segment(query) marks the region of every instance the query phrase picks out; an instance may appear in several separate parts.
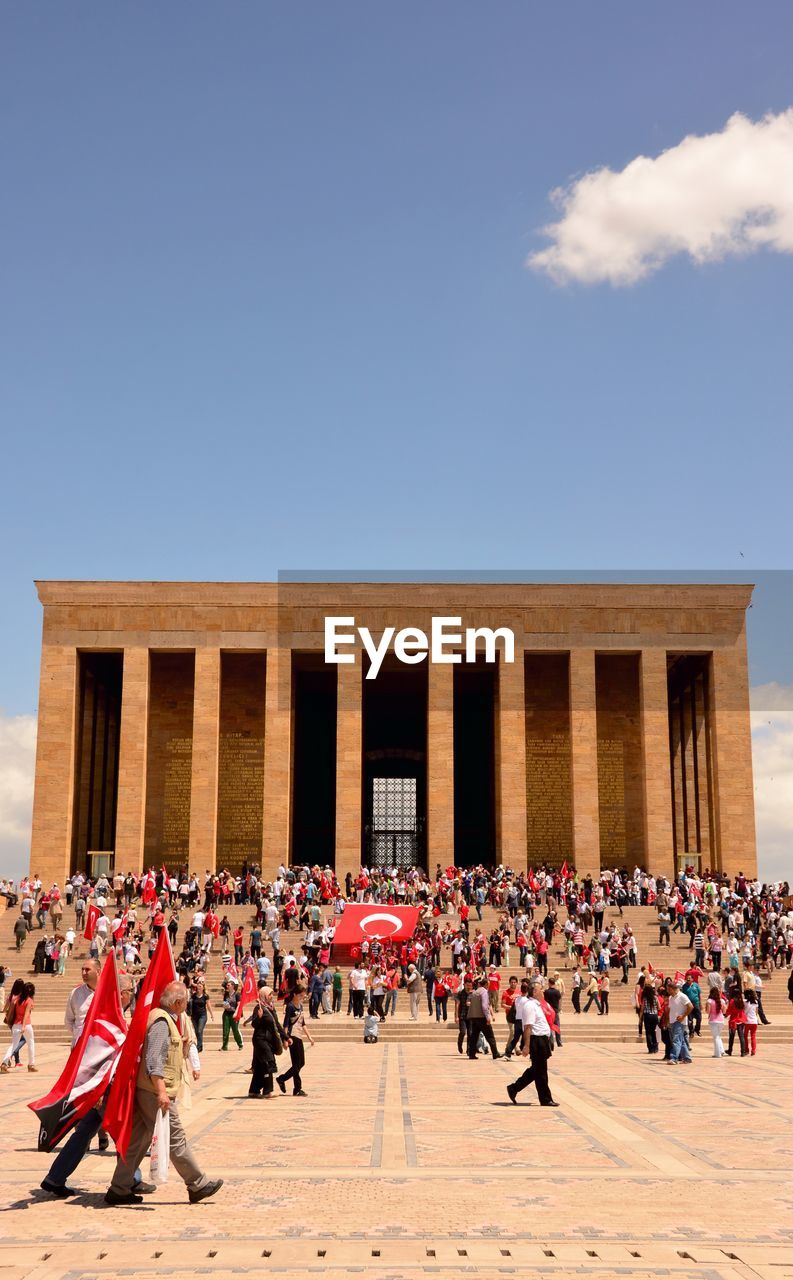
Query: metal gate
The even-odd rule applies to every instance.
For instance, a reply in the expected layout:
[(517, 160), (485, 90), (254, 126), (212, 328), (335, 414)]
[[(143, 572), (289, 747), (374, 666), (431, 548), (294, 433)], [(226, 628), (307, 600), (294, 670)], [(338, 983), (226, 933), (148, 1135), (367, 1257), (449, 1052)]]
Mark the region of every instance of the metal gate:
[(417, 805), (417, 779), (413, 777), (374, 777), (372, 781), (371, 804), (371, 822), (367, 831), (367, 861), (371, 867), (405, 867), (423, 864), (423, 824), (419, 819)]

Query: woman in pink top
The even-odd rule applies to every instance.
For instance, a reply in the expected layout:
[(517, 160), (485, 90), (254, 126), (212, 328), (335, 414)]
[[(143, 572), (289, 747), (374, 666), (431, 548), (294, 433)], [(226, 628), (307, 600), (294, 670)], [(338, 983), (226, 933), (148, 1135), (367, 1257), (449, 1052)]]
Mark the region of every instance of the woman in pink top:
[(32, 1020), (35, 992), (35, 986), (31, 983), (25, 983), (23, 989), (14, 999), (10, 1014), (13, 1019), (11, 1024), (12, 1042), (0, 1066), (0, 1071), (7, 1072), (12, 1058), (18, 1050), (23, 1039), (28, 1049), (28, 1072), (39, 1071), (35, 1064), (35, 1041)]
[(726, 1010), (729, 1026), (729, 1039), (727, 1053), (728, 1057), (732, 1055), (736, 1031), (739, 1039), (741, 1056), (746, 1056), (747, 1051), (745, 1033), (747, 1019), (742, 992), (734, 987)]

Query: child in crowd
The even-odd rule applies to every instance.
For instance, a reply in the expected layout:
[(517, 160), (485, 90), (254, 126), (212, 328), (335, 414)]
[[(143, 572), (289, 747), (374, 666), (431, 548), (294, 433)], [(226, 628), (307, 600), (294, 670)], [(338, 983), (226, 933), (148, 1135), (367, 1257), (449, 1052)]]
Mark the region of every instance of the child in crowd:
[(378, 1042), (379, 1032), (379, 1018), (372, 1008), (369, 1008), (365, 1014), (363, 1028), (364, 1034), (363, 1038), (365, 1043), (369, 1044)]

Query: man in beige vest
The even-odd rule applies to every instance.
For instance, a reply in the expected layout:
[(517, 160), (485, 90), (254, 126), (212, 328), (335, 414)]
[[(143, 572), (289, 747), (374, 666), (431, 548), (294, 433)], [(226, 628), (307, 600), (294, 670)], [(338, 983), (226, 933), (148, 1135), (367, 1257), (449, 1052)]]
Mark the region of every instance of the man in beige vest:
[[(182, 1089), (188, 1045), (180, 1027), (186, 1010), (188, 993), (183, 983), (174, 980), (164, 988), (160, 998), (160, 1007), (150, 1011), (138, 1075), (131, 1135), (125, 1159), (118, 1157), (113, 1179), (105, 1197), (106, 1202), (114, 1205), (141, 1203), (143, 1197), (134, 1193), (133, 1184), (135, 1172), (151, 1141), (158, 1111), (170, 1114), (170, 1158), (177, 1172), (186, 1184), (190, 1202), (197, 1203), (215, 1194), (222, 1185), (222, 1179), (210, 1180), (198, 1165), (186, 1138), (179, 1114), (178, 1099)], [(199, 1073), (195, 1068), (191, 1073), (196, 1080)]]

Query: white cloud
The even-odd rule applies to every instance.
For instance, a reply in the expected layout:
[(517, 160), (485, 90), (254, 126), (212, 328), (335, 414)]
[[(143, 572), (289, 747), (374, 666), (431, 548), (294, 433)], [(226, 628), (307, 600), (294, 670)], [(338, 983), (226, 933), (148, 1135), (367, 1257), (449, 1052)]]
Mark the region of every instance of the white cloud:
[(751, 717), (759, 868), (761, 876), (769, 880), (790, 879), (793, 875), (793, 687), (774, 683), (753, 687), (751, 691)]
[(563, 212), (560, 220), (543, 229), (553, 243), (526, 259), (530, 267), (545, 272), (557, 282), (632, 284), (651, 274), (676, 254), (687, 254), (698, 264), (765, 249), (793, 254), (793, 108), (755, 123), (740, 113), (733, 114), (721, 132), (687, 138), (656, 157), (638, 156), (619, 172), (605, 167), (586, 174), (550, 196)]
[(7, 716), (0, 711), (0, 873), (16, 877), (28, 869), (36, 739), (36, 717), (32, 715)]

